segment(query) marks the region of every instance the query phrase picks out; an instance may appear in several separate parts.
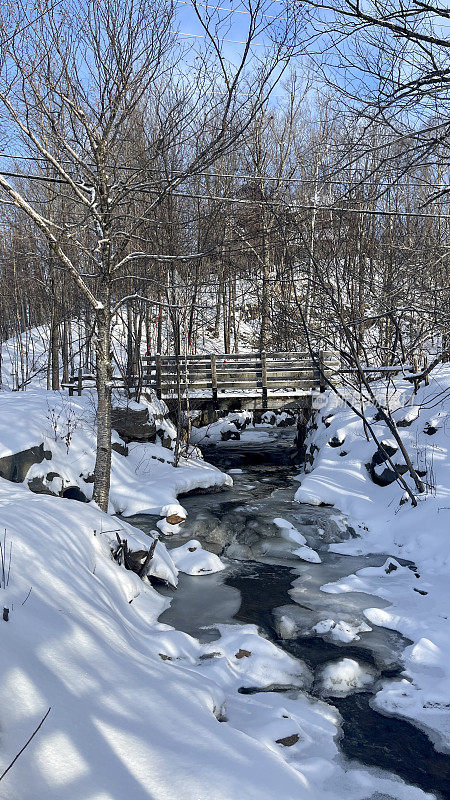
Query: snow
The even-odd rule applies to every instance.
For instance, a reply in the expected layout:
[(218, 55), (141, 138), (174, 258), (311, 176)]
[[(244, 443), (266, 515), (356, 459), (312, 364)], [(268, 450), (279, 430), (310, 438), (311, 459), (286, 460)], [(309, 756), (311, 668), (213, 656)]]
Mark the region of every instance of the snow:
[(181, 528), (180, 524), (169, 524), (165, 518), (157, 521), (156, 525), (159, 530), (163, 535), (170, 536), (180, 533)]
[(277, 528), (280, 530), (282, 537), (301, 546), (292, 551), (294, 555), (303, 560), (312, 563), (321, 563), (321, 559), (318, 553), (306, 544), (306, 539), (295, 527), (292, 523), (282, 518), (275, 518), (273, 521)]
[[(48, 489), (60, 490), (60, 484), (46, 478), (48, 474), (57, 473), (62, 479), (62, 488), (77, 486), (89, 500), (92, 496), (93, 485), (91, 481), (95, 460), (95, 397), (93, 392), (85, 391), (81, 397), (70, 398), (64, 393), (33, 389), (26, 392), (0, 392), (0, 458), (41, 444), (52, 457), (32, 466), (27, 475), (27, 480), (39, 477)], [(232, 478), (196, 456), (181, 458), (179, 467), (174, 467), (172, 452), (158, 444), (133, 442), (128, 445), (129, 455), (124, 456), (116, 452), (112, 453), (110, 512), (129, 516), (139, 513), (159, 514), (162, 507), (177, 503), (177, 494), (197, 489), (232, 485)]]
[(205, 654), (211, 653), (212, 657), (204, 661), (200, 671), (207, 677), (213, 674), (220, 677), (220, 685), (229, 689), (234, 687), (236, 691), (242, 687), (252, 688), (256, 687), (260, 688), (274, 686), (294, 686), (300, 688), (309, 688), (312, 683), (312, 674), (305, 664), (289, 655), (259, 634), (256, 625), (250, 624), (237, 626), (223, 624), (216, 626), (221, 634), (219, 639), (205, 645)]
[(160, 509), (160, 515), (163, 517), (177, 516), (186, 519), (187, 513), (183, 506), (177, 503), (173, 503), (171, 504), (167, 504)]
[[(450, 565), (450, 461), (448, 420), (450, 416), (450, 365), (444, 363), (432, 372), (429, 386), (422, 386), (415, 396), (411, 384), (400, 377), (389, 383), (390, 405), (397, 422), (408, 422), (398, 430), (416, 466), (425, 471), (426, 493), (417, 496), (417, 508), (405, 501), (404, 490), (395, 483), (385, 487), (374, 485), (366, 467), (377, 449), (373, 441), (367, 441), (361, 421), (331, 393), (325, 394), (323, 408), (315, 414), (319, 427), (309, 434), (306, 443), (307, 448), (315, 447), (313, 465), (299, 476), (301, 484), (294, 497), (298, 502), (327, 503), (341, 510), (358, 536), (330, 546), (331, 551), (348, 555), (381, 554), (379, 567), (363, 569), (323, 588), (327, 592), (359, 592), (384, 598), (390, 604), (384, 608), (365, 608), (364, 615), (370, 626), (383, 626), (398, 631), (414, 643), (405, 649), (402, 659), (404, 671), (399, 679), (385, 679), (373, 702), (386, 713), (394, 713), (404, 717), (425, 730), (439, 747), (450, 749), (450, 644), (448, 576)], [(366, 407), (366, 411), (380, 441), (392, 442), (392, 436), (382, 421), (375, 420), (376, 408)], [(346, 436), (344, 447), (331, 448), (327, 444), (338, 431)], [(379, 392), (385, 399), (387, 391), (386, 384), (379, 382)], [(397, 452), (393, 457), (394, 463), (404, 463)], [(414, 491), (411, 479), (405, 474), (405, 478)]]
[[(359, 767), (355, 763), (345, 761), (340, 754), (336, 741), (335, 732), (340, 723), (340, 716), (336, 709), (326, 703), (314, 700), (306, 695), (298, 695), (294, 698), (276, 693), (265, 693), (246, 697), (244, 703), (240, 695), (227, 702), (227, 718), (232, 725), (247, 735), (257, 737), (265, 746), (302, 775), (304, 784), (298, 789), (297, 800), (312, 796), (318, 800), (364, 800), (382, 798), (400, 800), (416, 800), (430, 796), (415, 788), (389, 778), (377, 771)], [(285, 788), (280, 786), (273, 796), (286, 800)], [(294, 736), (294, 743), (285, 745), (276, 742)], [(243, 799), (246, 794), (240, 793), (236, 796)]]
[[(428, 795), (391, 777), (346, 761), (337, 746), (341, 720), (335, 708), (303, 693), (312, 686), (311, 670), (263, 637), (254, 625), (218, 625), (218, 638), (204, 643), (157, 620), (171, 601), (110, 558), (117, 531), (134, 548), (148, 548), (152, 539), (122, 520), (103, 514), (92, 504), (30, 493), (27, 486), (0, 480), (0, 526), (12, 551), (10, 584), (0, 592), (3, 606), (10, 608), (10, 622), (3, 622), (0, 655), (1, 759), (6, 767), (50, 708), (50, 712), (39, 732), (1, 783), (4, 800), (128, 800), (180, 798), (184, 800), (272, 800), (276, 796), (288, 800), (361, 800), (382, 795), (407, 800), (424, 800)], [(433, 458), (437, 487), (416, 510), (397, 504), (398, 487), (373, 487), (363, 467), (372, 450), (348, 412), (337, 411), (329, 429), (316, 431), (320, 448), (313, 474), (302, 478), (301, 490), (348, 513), (361, 537), (332, 548), (344, 552), (389, 552), (396, 556), (324, 587), (330, 595), (350, 591), (383, 596), (391, 606), (365, 609), (367, 622), (399, 629), (414, 642), (404, 651), (404, 675), (375, 684), (371, 669), (349, 658), (327, 666), (320, 677), (324, 693), (333, 694), (377, 689), (373, 702), (384, 711), (402, 714), (437, 733), (444, 743), (450, 736), (448, 725), (449, 668), (448, 613), (448, 460), (445, 410), (422, 411), (401, 434), (418, 441), (417, 459)], [(95, 406), (93, 392), (76, 399), (35, 388), (25, 393), (0, 393), (0, 457), (42, 444), (51, 457), (32, 467), (26, 478), (39, 477), (55, 492), (76, 484), (89, 498), (95, 451)], [(172, 452), (159, 444), (129, 444), (129, 456), (113, 453), (110, 513), (158, 513), (177, 505), (177, 494), (191, 489), (231, 485), (231, 478), (195, 457), (183, 459), (175, 469)], [(159, 540), (148, 572), (176, 587), (180, 570), (208, 582), (224, 564), (193, 540), (169, 551)], [(318, 634), (354, 638), (370, 627), (341, 620), (320, 620)], [(325, 448), (336, 422), (346, 435), (347, 460), (338, 456), (340, 448)], [(294, 524), (277, 525), (285, 538), (310, 551)], [(295, 622), (287, 616), (279, 622), (287, 635), (296, 635)], [(423, 429), (435, 421), (438, 433), (420, 438)], [(400, 563), (405, 554), (419, 567), (412, 570)], [(240, 694), (241, 687), (264, 690), (260, 695)], [(293, 687), (288, 695), (265, 690)], [(250, 431), (244, 435), (264, 437), (264, 431)]]
[[(227, 800), (231, 798), (301, 800), (363, 800), (376, 791), (404, 800), (424, 800), (426, 794), (393, 778), (347, 763), (335, 744), (341, 727), (337, 710), (302, 693), (313, 685), (310, 669), (263, 637), (254, 625), (218, 625), (218, 638), (204, 643), (157, 620), (171, 601), (110, 558), (117, 531), (132, 549), (148, 548), (152, 539), (122, 520), (101, 513), (93, 504), (31, 493), (26, 486), (0, 480), (0, 526), (12, 547), (11, 580), (2, 594), (2, 604), (11, 609), (9, 623), (3, 623), (0, 656), (1, 758), (7, 766), (51, 707), (43, 726), (1, 784), (4, 800), (31, 797), (35, 800), (118, 800), (139, 799)], [(5, 393), (0, 421), (0, 443), (12, 451), (43, 442), (51, 457), (29, 471), (46, 479), (48, 472), (58, 471), (63, 486), (74, 480), (87, 493), (91, 485), (86, 479), (92, 471), (95, 409), (89, 392), (65, 405), (54, 427), (43, 412), (47, 402), (57, 403), (56, 394), (33, 389), (25, 394)], [(181, 511), (176, 494), (188, 488), (229, 484), (232, 479), (197, 459), (184, 459), (178, 469), (173, 466), (173, 453), (158, 445), (130, 444), (130, 456), (113, 455), (111, 510), (152, 510), (155, 514)], [(224, 564), (193, 539), (169, 551), (159, 540), (148, 572), (176, 587), (179, 570), (207, 582)], [(301, 534), (289, 523), (279, 527), (296, 545)], [(67, 423), (71, 416), (78, 421), (67, 446)], [(264, 690), (261, 695), (240, 694), (241, 687)], [(291, 690), (289, 697), (265, 690), (280, 687)]]
[(393, 413), (393, 418), (398, 425), (404, 424), (408, 425), (415, 421), (419, 416), (421, 410), (419, 405), (411, 405), (404, 408), (400, 408), (396, 409)]
[[(239, 694), (239, 687), (310, 686), (312, 676), (306, 667), (260, 636), (254, 625), (222, 625), (217, 640), (205, 644), (156, 620), (170, 601), (110, 559), (111, 528), (121, 527), (120, 536), (140, 544), (148, 538), (125, 522), (116, 521), (91, 506), (64, 499), (32, 494), (25, 487), (0, 480), (0, 518), (13, 545), (10, 583), (1, 600), (11, 608), (9, 623), (3, 623), (0, 656), (0, 702), (2, 710), (1, 762), (8, 765), (50, 708), (43, 726), (2, 782), (2, 797), (8, 800), (31, 797), (36, 800), (109, 800), (185, 798), (189, 800), (229, 800), (233, 797), (266, 800), (279, 796), (286, 800), (338, 800), (341, 796), (362, 800), (373, 790), (386, 791), (400, 800), (425, 800), (426, 794), (397, 780), (346, 763), (335, 744), (341, 720), (335, 709), (304, 695), (285, 697), (269, 692), (254, 696)], [(299, 739), (292, 748), (276, 741), (297, 734)], [(155, 553), (170, 555), (159, 541)]]
[(313, 563), (321, 563), (321, 559), (317, 552), (308, 546), (307, 545), (303, 545), (293, 551), (294, 555), (296, 555), (301, 559), (308, 562)]
[[(2, 783), (2, 796), (7, 800), (28, 797), (38, 800), (61, 797), (73, 800), (104, 797), (113, 800), (178, 797), (206, 799), (211, 797), (211, 786), (216, 786), (215, 797), (223, 799), (243, 793), (248, 797), (269, 799), (281, 785), (288, 798), (295, 797), (303, 783), (301, 776), (267, 751), (263, 745), (229, 726), (220, 726), (215, 715), (223, 702), (223, 692), (218, 683), (192, 671), (202, 651), (197, 641), (155, 621), (168, 602), (132, 573), (122, 569), (109, 558), (109, 547), (99, 530), (110, 527), (110, 519), (93, 508), (72, 501), (36, 495), (2, 480), (0, 484), (1, 519), (14, 546), (10, 585), (1, 599), (11, 607), (10, 622), (3, 623), (0, 659), (0, 699), (2, 710), (2, 763), (6, 765), (21, 748), (49, 707), (52, 711), (38, 734)], [(255, 764), (262, 782), (255, 786)], [(31, 585), (33, 591), (22, 606)], [(174, 767), (174, 747), (178, 755)]]
[(198, 575), (215, 573), (226, 568), (217, 555), (203, 549), (200, 543), (196, 540), (191, 540), (177, 548), (171, 549), (170, 555), (177, 569), (181, 572), (191, 575)]
[(344, 658), (336, 662), (329, 663), (320, 669), (316, 681), (321, 692), (325, 696), (345, 697), (349, 694), (361, 691), (365, 691), (374, 683), (376, 676), (375, 671), (367, 665), (363, 665), (352, 659), (348, 658)]
[(326, 619), (320, 621), (312, 627), (312, 631), (321, 636), (329, 635), (332, 640), (346, 644), (352, 641), (360, 639), (359, 633), (369, 632), (373, 629), (365, 623), (353, 623), (342, 620), (336, 621), (332, 619)]

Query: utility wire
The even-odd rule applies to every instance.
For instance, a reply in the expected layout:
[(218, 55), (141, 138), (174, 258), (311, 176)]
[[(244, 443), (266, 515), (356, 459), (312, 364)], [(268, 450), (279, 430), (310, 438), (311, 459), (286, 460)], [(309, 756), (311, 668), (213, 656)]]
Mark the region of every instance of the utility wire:
[[(318, 212), (325, 211), (346, 214), (359, 214), (373, 216), (383, 216), (404, 217), (428, 219), (450, 220), (450, 214), (442, 214), (419, 212), (368, 209), (345, 207), (311, 203), (307, 204), (292, 203), (279, 201), (273, 202), (264, 200), (229, 197), (217, 195), (209, 195), (179, 192), (170, 192), (170, 196), (190, 199), (211, 201), (248, 206), (267, 206), (284, 210), (288, 212), (297, 210)], [(64, 179), (56, 178), (48, 178), (37, 176), (24, 176), (20, 174), (15, 175), (7, 172), (0, 172), (4, 175), (47, 182), (49, 180), (56, 183), (68, 184)], [(140, 187), (140, 193), (157, 195), (161, 194), (161, 190)]]
[[(186, 176), (186, 181), (201, 176), (219, 178), (233, 178), (237, 180), (268, 181), (287, 183), (321, 184), (343, 186), (351, 181), (345, 178), (338, 180), (324, 176), (320, 178), (292, 177), (273, 176), (264, 174), (254, 175), (243, 173), (199, 172), (195, 172), (195, 174)], [(450, 183), (431, 183), (424, 180), (420, 182), (416, 181), (406, 183), (405, 188), (410, 188), (450, 189)], [(402, 185), (394, 181), (364, 181), (364, 177), (355, 177), (359, 185), (378, 187), (397, 188)], [(43, 157), (15, 155), (15, 154), (0, 153), (0, 158), (15, 160), (33, 161), (37, 163), (42, 162), (47, 163), (47, 160)], [(116, 169), (135, 172), (143, 171), (155, 173), (161, 172), (156, 168), (150, 168), (137, 166), (117, 165)], [(37, 176), (33, 179), (65, 183), (64, 179)], [(13, 177), (31, 177), (20, 173), (6, 172), (0, 170), (1, 174)], [(184, 174), (182, 170), (173, 170), (172, 175)], [(62, 160), (61, 163), (74, 164), (68, 160)], [(95, 166), (93, 163), (87, 166)]]
[[(252, 14), (249, 11), (240, 9), (235, 9), (219, 6), (213, 6), (203, 3), (194, 3), (187, 0), (173, 0), (175, 3), (188, 6), (195, 7), (200, 7), (204, 8), (209, 11), (224, 11), (228, 13), (232, 13), (244, 15), (248, 15)], [(257, 15), (262, 18), (275, 19), (280, 19), (279, 15), (269, 15), (265, 13)]]

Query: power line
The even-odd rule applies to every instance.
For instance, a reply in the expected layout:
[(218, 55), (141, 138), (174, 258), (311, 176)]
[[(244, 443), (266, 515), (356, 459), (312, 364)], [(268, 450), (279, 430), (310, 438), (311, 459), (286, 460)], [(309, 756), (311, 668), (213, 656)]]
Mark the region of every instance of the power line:
[[(185, 5), (193, 7), (202, 7), (208, 10), (219, 11), (224, 11), (230, 13), (240, 14), (245, 15), (251, 15), (251, 12), (244, 10), (239, 9), (235, 9), (219, 6), (213, 6), (203, 3), (197, 3), (189, 2), (189, 0), (174, 0), (174, 2), (178, 4)], [(259, 15), (262, 18), (275, 19), (279, 19), (280, 17), (276, 15), (270, 15), (263, 13)]]
[(247, 41), (241, 40), (231, 40), (227, 38), (221, 37), (216, 36), (216, 37), (209, 36), (206, 34), (199, 34), (170, 29), (166, 32), (175, 36), (179, 36), (189, 38), (196, 38), (207, 39), (211, 41), (211, 38), (214, 38), (217, 42), (221, 42), (246, 45), (250, 48), (257, 47), (266, 47), (270, 44), (274, 44), (273, 42), (265, 43), (260, 43), (252, 41), (252, 36)]
[[(273, 208), (280, 208), (286, 211), (293, 211), (297, 210), (318, 212), (325, 211), (340, 213), (359, 214), (377, 216), (384, 216), (407, 217), (427, 219), (438, 219), (445, 220), (450, 219), (450, 214), (439, 214), (433, 213), (384, 210), (344, 207), (312, 203), (304, 204), (277, 201), (273, 202), (265, 200), (252, 200), (241, 198), (180, 192), (174, 191), (169, 194), (173, 197), (220, 202), (232, 204), (256, 206), (269, 206)], [(15, 177), (46, 182), (51, 182), (67, 185), (67, 181), (61, 178), (50, 178), (32, 175), (25, 176), (19, 173), (1, 172), (1, 174), (11, 177)], [(141, 193), (159, 195), (162, 191), (146, 187), (138, 187)]]
[[(239, 198), (214, 195), (209, 195), (191, 194), (179, 192), (172, 192), (171, 196), (183, 197), (191, 199), (210, 200), (235, 204), (266, 206), (281, 208), (287, 211), (295, 210), (316, 211), (331, 211), (339, 213), (352, 213), (373, 215), (377, 216), (380, 215), (434, 219), (450, 219), (450, 214), (428, 214), (424, 212), (415, 212), (367, 209), (347, 208), (342, 208), (317, 204), (291, 204), (287, 202), (278, 202), (271, 203), (265, 200), (251, 200)], [(145, 193), (158, 194), (158, 190), (149, 189), (140, 189)]]
[[(186, 181), (198, 177), (231, 178), (238, 180), (261, 181), (315, 185), (328, 185), (345, 186), (350, 184), (349, 189), (353, 188), (350, 179), (329, 179), (325, 176), (318, 178), (273, 176), (269, 175), (253, 175), (245, 173), (197, 172), (186, 176)], [(450, 189), (450, 183), (431, 183), (424, 180), (420, 183), (416, 180), (402, 184), (395, 181), (365, 181), (362, 176), (356, 179), (358, 186), (398, 188), (409, 188)], [(18, 173), (0, 171), (1, 174), (11, 177), (27, 178), (51, 182), (58, 182), (67, 183), (64, 179), (41, 176), (35, 176)], [(18, 155), (14, 154), (0, 153), (0, 158), (47, 163), (45, 157)], [(134, 167), (125, 165), (117, 165), (116, 169), (135, 172), (144, 171), (158, 173), (158, 169), (139, 166)], [(182, 170), (172, 170), (172, 175), (184, 174)], [(73, 164), (72, 161), (63, 159), (60, 163)], [(93, 163), (86, 166), (95, 166)]]

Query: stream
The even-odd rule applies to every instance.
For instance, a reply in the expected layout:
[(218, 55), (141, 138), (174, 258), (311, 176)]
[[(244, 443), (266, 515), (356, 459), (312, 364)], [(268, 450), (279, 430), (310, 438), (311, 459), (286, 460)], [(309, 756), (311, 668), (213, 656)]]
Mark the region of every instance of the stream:
[[(266, 637), (293, 656), (305, 662), (315, 674), (311, 693), (337, 707), (343, 720), (339, 746), (347, 758), (391, 772), (439, 798), (450, 800), (450, 756), (436, 751), (426, 735), (407, 721), (381, 714), (371, 706), (374, 685), (379, 678), (395, 678), (402, 670), (400, 656), (408, 641), (394, 631), (374, 626), (371, 631), (358, 632), (359, 639), (340, 641), (329, 632), (319, 635), (311, 629), (321, 621), (332, 619), (354, 627), (364, 624), (363, 608), (388, 606), (388, 601), (362, 593), (326, 594), (319, 587), (368, 566), (381, 566), (388, 556), (344, 556), (328, 551), (328, 545), (356, 535), (335, 508), (300, 505), (293, 501), (299, 467), (294, 462), (294, 429), (260, 428), (242, 433), (241, 440), (201, 445), (205, 459), (225, 471), (231, 471), (235, 486), (221, 493), (194, 492), (179, 499), (189, 514), (181, 534), (163, 540), (170, 549), (192, 538), (199, 540), (205, 548), (218, 554), (227, 567), (223, 572), (198, 578), (181, 574), (177, 592), (158, 586), (158, 591), (174, 599), (159, 619), (203, 641), (212, 641), (220, 635), (214, 625), (233, 622), (254, 623)], [(371, 678), (366, 686), (342, 691), (325, 684), (322, 673), (325, 667), (344, 658), (354, 659)], [(276, 517), (290, 521), (320, 556), (321, 564), (302, 561), (292, 553), (297, 545), (282, 536), (273, 523)], [(128, 521), (147, 532), (154, 529), (156, 518), (138, 514)]]

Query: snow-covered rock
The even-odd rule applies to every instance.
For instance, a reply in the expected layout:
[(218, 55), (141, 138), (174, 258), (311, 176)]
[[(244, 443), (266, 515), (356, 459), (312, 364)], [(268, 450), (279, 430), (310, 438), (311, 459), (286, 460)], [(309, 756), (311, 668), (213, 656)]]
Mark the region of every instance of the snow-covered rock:
[(344, 658), (338, 661), (329, 663), (320, 669), (316, 675), (315, 679), (317, 687), (322, 694), (326, 696), (330, 696), (343, 697), (349, 694), (361, 691), (366, 691), (376, 680), (376, 671), (368, 665), (360, 663), (353, 659), (348, 658)]
[[(85, 390), (82, 396), (69, 398), (65, 392), (50, 392), (39, 389), (31, 389), (26, 392), (0, 392), (0, 460), (22, 451), (36, 450), (37, 455), (25, 463), (28, 468), (26, 476), (18, 475), (29, 483), (36, 480), (41, 491), (62, 495), (69, 487), (78, 487), (83, 496), (90, 500), (92, 496), (95, 458), (95, 394)], [(164, 505), (177, 503), (177, 494), (199, 488), (222, 487), (232, 484), (232, 478), (196, 456), (181, 459), (178, 468), (173, 465), (173, 453), (158, 443), (130, 442), (127, 457), (119, 452), (112, 452), (110, 511), (128, 516), (140, 513), (158, 514)]]
[(181, 546), (170, 550), (170, 555), (177, 569), (181, 572), (191, 575), (204, 575), (218, 572), (226, 568), (217, 555), (203, 549), (200, 543), (196, 540), (190, 540)]

